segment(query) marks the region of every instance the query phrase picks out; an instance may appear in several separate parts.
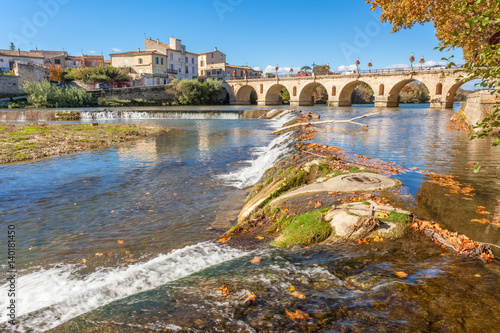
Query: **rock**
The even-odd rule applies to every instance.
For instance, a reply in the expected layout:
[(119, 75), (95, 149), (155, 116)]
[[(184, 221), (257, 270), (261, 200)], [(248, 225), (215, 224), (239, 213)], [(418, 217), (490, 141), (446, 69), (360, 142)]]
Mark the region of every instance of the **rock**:
[(309, 112), (306, 115), (307, 118), (310, 119), (320, 119), (320, 115), (318, 114), (313, 113)]
[(351, 215), (347, 209), (340, 209), (336, 210), (330, 210), (325, 217), (325, 220), (328, 221), (337, 236), (341, 236), (342, 237), (350, 235), (353, 231), (353, 227), (358, 223), (359, 217), (354, 215)]

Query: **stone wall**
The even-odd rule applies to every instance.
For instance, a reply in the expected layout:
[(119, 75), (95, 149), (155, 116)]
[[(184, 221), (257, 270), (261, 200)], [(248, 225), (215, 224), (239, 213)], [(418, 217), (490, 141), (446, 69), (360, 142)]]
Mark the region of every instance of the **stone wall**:
[(150, 86), (146, 87), (139, 87), (121, 88), (105, 90), (91, 91), (95, 99), (101, 98), (114, 98), (126, 100), (138, 99), (153, 100), (169, 100), (177, 98), (179, 94), (176, 90), (169, 86)]
[(35, 82), (49, 81), (50, 77), (50, 70), (46, 68), (40, 66), (34, 65), (26, 65), (18, 63), (17, 62), (13, 72), (19, 77), (19, 85), (26, 81)]
[(475, 93), (471, 94), (467, 99), (467, 103), (464, 112), (466, 121), (469, 125), (474, 126), (479, 122), (484, 119), (487, 115), (492, 113), (494, 105), (498, 102), (500, 102), (500, 95), (498, 94), (493, 95), (488, 91), (482, 91)]
[(19, 95), (23, 95), (24, 93), (19, 87), (19, 77), (17, 76), (4, 75), (0, 74), (0, 98), (10, 97)]

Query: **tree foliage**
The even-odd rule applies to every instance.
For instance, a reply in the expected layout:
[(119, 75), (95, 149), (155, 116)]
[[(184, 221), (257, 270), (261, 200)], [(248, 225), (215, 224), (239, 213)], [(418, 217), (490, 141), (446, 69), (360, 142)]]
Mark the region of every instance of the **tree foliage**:
[(64, 71), (60, 66), (56, 65), (49, 64), (47, 67), (50, 71), (50, 81), (54, 81), (59, 82), (63, 81), (63, 77)]
[(283, 104), (289, 104), (290, 102), (290, 95), (289, 91), (285, 88), (283, 88), (280, 93), (280, 96), (282, 99)]
[(129, 79), (128, 74), (126, 68), (118, 68), (101, 64), (97, 67), (89, 67), (67, 68), (64, 73), (64, 79), (67, 81), (98, 82), (124, 81)]
[[(417, 24), (423, 24), (431, 21), (435, 26), (436, 30), (436, 37), (441, 41), (451, 40), (451, 44), (445, 45), (449, 48), (454, 47), (459, 47), (464, 51), (464, 56), (467, 61), (472, 60), (478, 48), (486, 44), (491, 36), (498, 31), (498, 27), (492, 22), (483, 20), (481, 25), (473, 25), (467, 24), (470, 20), (483, 14), (490, 8), (494, 9), (498, 14), (498, 0), (400, 0), (396, 1), (390, 0), (366, 0), (366, 2), (372, 5), (371, 9), (374, 10), (379, 7), (382, 12), (381, 17), (381, 22), (390, 22), (393, 26), (392, 31), (395, 32), (404, 29), (410, 28)], [(457, 36), (456, 31), (467, 30), (468, 38), (462, 39)], [(455, 5), (460, 6), (463, 10), (458, 11), (453, 8)]]
[(16, 49), (14, 44), (15, 43), (11, 42), (9, 48), (11, 50), (15, 50)]
[(351, 96), (351, 103), (354, 104), (370, 104), (374, 103), (374, 94), (372, 89), (368, 84), (364, 83), (362, 83), (355, 88)]
[(400, 94), (400, 103), (427, 103), (430, 101), (430, 97), (429, 92), (425, 85), (418, 82), (413, 82), (403, 87), (403, 88)]
[(36, 107), (78, 107), (91, 105), (92, 101), (92, 95), (83, 89), (74, 87), (68, 88), (54, 86), (47, 81), (34, 83), (34, 82), (25, 81), (20, 88), (29, 95), (28, 102)]
[(180, 94), (179, 98), (179, 103), (183, 105), (207, 105), (220, 104), (222, 96), (224, 92), (223, 82), (216, 79), (209, 78), (202, 83), (195, 79), (187, 80), (189, 79), (177, 80), (173, 80), (171, 83)]

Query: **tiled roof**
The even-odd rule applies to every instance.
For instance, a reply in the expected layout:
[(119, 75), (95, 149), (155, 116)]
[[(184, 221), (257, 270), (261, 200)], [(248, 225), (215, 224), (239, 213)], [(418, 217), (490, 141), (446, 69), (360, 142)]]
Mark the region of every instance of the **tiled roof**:
[(42, 53), (37, 51), (33, 52), (28, 51), (8, 50), (1, 50), (0, 48), (0, 55), (8, 56), (12, 56), (13, 57), (18, 56), (32, 58), (39, 58), (43, 59)]
[(166, 55), (156, 50), (147, 50), (145, 51), (131, 51), (122, 53), (118, 53), (110, 54), (111, 57), (116, 56), (125, 56), (144, 55), (149, 54)]

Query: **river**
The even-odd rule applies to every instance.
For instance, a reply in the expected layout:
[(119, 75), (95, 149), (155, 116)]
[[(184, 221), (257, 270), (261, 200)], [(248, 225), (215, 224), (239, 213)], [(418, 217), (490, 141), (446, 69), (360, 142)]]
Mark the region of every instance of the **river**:
[[(219, 235), (232, 225), (247, 195), (245, 188), (256, 182), (265, 170), (286, 153), (287, 136), (275, 138), (269, 133), (287, 120), (239, 119), (233, 107), (216, 107), (219, 116), (204, 115), (207, 108), (187, 108), (183, 115), (151, 120), (139, 112), (125, 119), (99, 119), (111, 122), (151, 122), (173, 129), (165, 135), (124, 146), (33, 162), (0, 167), (0, 216), (4, 236), (9, 225), (16, 229), (16, 263), (19, 275), (16, 281), (17, 331), (71, 332), (93, 327), (109, 331), (133, 332), (163, 330), (175, 332), (336, 331), (399, 331), (494, 332), (499, 325), (500, 269), (498, 260), (486, 265), (477, 260), (465, 259), (436, 245), (414, 231), (397, 241), (358, 245), (319, 246), (312, 248), (241, 250), (214, 242)], [(475, 240), (500, 245), (500, 228), (470, 221), (500, 214), (500, 147), (492, 148), (489, 139), (469, 142), (467, 134), (446, 129), (453, 110), (430, 110), (427, 105), (407, 105), (392, 109), (375, 109), (369, 106), (355, 106), (351, 108), (301, 107), (303, 111), (319, 112), (321, 119), (347, 119), (376, 110), (381, 114), (361, 120), (370, 127), (362, 131), (358, 126), (341, 124), (320, 126), (315, 141), (344, 148), (347, 152), (395, 162), (407, 171), (396, 176), (405, 186), (385, 195), (426, 219), (433, 219), (450, 230), (463, 233)], [(473, 197), (451, 192), (448, 188), (428, 182), (427, 172), (452, 175), (462, 184), (473, 187)], [(300, 310), (310, 315), (311, 319), (293, 321), (286, 312)], [(223, 300), (218, 291), (225, 282), (236, 293)], [(251, 307), (241, 303), (249, 291), (255, 293), (258, 300)], [(0, 301), (0, 308), (5, 309), (9, 303), (6, 283)], [(305, 295), (301, 300), (289, 294), (293, 287)], [(264, 257), (259, 265), (248, 263), (255, 255)], [(394, 275), (397, 270), (410, 274), (403, 280)], [(477, 215), (478, 205), (491, 215)], [(2, 314), (3, 329), (11, 328)], [(3, 264), (2, 271), (7, 276), (8, 268)], [(4, 250), (1, 262), (8, 260)], [(482, 166), (475, 174), (474, 165)]]

